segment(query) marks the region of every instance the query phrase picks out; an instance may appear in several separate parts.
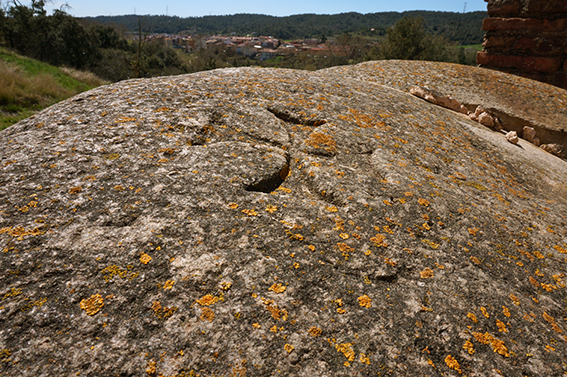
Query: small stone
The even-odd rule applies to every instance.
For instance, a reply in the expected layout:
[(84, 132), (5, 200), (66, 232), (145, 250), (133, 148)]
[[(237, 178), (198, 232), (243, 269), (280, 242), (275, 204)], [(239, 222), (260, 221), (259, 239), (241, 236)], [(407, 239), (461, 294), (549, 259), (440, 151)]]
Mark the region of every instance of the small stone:
[(540, 144), (540, 139), (536, 136), (536, 132), (534, 128), (526, 126), (523, 129), (522, 134), (524, 139), (528, 141), (537, 146), (541, 145)]
[(493, 128), (494, 126), (494, 120), (493, 116), (486, 112), (482, 112), (478, 117), (478, 122), (488, 127)]
[(511, 131), (506, 134), (506, 138), (508, 141), (509, 142), (513, 144), (517, 144), (519, 140), (518, 136), (516, 131)]
[(494, 129), (497, 131), (501, 131), (503, 128), (501, 120), (497, 117), (495, 117), (494, 122)]
[(540, 146), (541, 148), (547, 152), (559, 157), (564, 158), (567, 154), (563, 149), (561, 145), (557, 144), (545, 144)]

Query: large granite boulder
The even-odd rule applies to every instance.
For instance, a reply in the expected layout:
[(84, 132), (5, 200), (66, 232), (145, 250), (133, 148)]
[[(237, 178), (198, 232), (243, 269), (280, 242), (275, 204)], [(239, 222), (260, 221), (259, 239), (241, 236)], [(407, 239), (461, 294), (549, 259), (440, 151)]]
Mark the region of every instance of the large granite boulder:
[[(501, 134), (457, 113), (421, 100), (406, 92), (409, 86), (450, 71), (454, 66), (438, 63), (381, 62), (315, 72), (247, 68), (218, 70), (183, 76), (126, 81), (92, 90), (60, 103), (1, 132), (0, 169), (0, 376), (458, 376), (560, 376), (567, 371), (567, 162), (523, 140), (514, 146)], [(539, 119), (537, 114), (513, 106), (531, 102), (530, 95), (553, 89), (543, 84), (494, 72), (515, 87), (495, 81), (491, 84), (512, 94), (506, 106)], [(476, 79), (488, 71), (459, 66), (460, 76), (446, 75), (446, 88), (433, 88), (454, 97), (484, 98)], [(548, 106), (561, 107), (567, 92), (556, 88)], [(383, 82), (387, 79), (407, 77), (408, 87)], [(567, 115), (557, 111), (552, 118), (565, 127)]]

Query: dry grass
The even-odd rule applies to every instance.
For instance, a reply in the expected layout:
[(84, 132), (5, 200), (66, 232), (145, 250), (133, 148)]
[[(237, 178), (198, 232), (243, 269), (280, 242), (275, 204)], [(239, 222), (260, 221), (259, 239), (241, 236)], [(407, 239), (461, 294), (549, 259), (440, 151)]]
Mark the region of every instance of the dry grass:
[(59, 69), (64, 73), (73, 78), (81, 82), (82, 82), (91, 87), (97, 87), (103, 85), (109, 84), (109, 82), (102, 79), (97, 76), (91, 72), (87, 71), (82, 71), (71, 68), (63, 67)]

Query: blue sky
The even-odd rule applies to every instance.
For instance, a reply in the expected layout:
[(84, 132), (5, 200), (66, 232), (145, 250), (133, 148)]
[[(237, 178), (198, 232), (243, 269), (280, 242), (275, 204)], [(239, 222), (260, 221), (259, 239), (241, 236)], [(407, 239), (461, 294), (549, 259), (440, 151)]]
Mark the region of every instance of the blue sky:
[[(211, 0), (207, 1), (167, 0), (163, 1), (149, 0), (71, 0), (63, 1), (55, 0), (48, 4), (47, 9), (59, 8), (63, 4), (67, 3), (72, 7), (66, 11), (76, 17), (104, 15), (144, 14), (161, 15), (167, 14), (182, 17), (213, 15), (225, 15), (239, 13), (252, 13), (282, 16), (307, 13), (328, 14), (334, 14), (353, 11), (361, 13), (370, 13), (390, 11), (424, 10), (462, 12), (465, 5), (465, 0), (314, 0), (310, 1), (300, 0)], [(486, 4), (484, 0), (467, 0), (466, 11), (486, 11)], [(26, 0), (21, 2), (27, 4)]]

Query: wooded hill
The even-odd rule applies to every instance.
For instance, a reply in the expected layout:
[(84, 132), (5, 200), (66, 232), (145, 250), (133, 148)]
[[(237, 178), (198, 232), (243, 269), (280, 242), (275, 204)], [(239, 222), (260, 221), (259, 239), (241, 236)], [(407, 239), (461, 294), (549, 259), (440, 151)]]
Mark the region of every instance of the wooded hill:
[(92, 19), (102, 23), (122, 25), (133, 32), (138, 30), (138, 19), (142, 18), (144, 27), (150, 32), (175, 34), (183, 32), (193, 34), (226, 34), (246, 35), (250, 34), (267, 35), (286, 40), (308, 38), (320, 38), (340, 35), (346, 33), (357, 33), (369, 36), (380, 36), (385, 35), (387, 29), (405, 16), (423, 17), (427, 30), (434, 34), (441, 34), (450, 40), (460, 45), (481, 44), (484, 35), (481, 26), (486, 13), (481, 11), (465, 13), (422, 11), (409, 11), (405, 12), (387, 12), (363, 14), (354, 12), (331, 15), (304, 14), (280, 17), (256, 14), (240, 14), (220, 16), (211, 16), (182, 18), (173, 16), (130, 15), (116, 16), (99, 16)]

